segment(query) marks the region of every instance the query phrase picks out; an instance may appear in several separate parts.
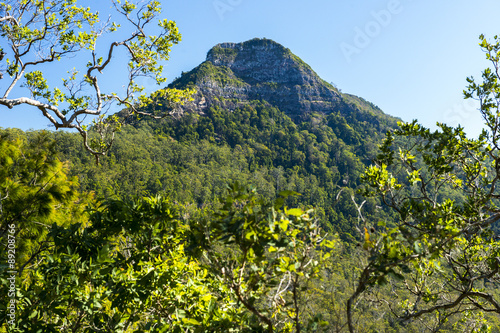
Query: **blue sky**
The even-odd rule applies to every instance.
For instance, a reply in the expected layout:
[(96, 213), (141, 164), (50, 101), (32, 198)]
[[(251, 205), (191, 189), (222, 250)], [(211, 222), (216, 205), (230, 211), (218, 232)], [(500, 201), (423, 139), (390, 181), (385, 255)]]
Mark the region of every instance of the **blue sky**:
[[(437, 121), (453, 125), (462, 124), (470, 135), (477, 135), (481, 127), (481, 119), (474, 103), (461, 98), (467, 75), (479, 78), (481, 72), (488, 64), (478, 45), (478, 36), (482, 33), (490, 37), (500, 33), (500, 22), (497, 17), (500, 10), (500, 2), (491, 0), (466, 1), (394, 0), (313, 0), (309, 1), (285, 0), (162, 0), (164, 17), (176, 21), (183, 37), (182, 42), (173, 49), (170, 60), (165, 67), (165, 75), (170, 81), (204, 61), (208, 50), (215, 44), (223, 42), (240, 42), (256, 37), (273, 39), (287, 47), (309, 64), (325, 80), (333, 83), (344, 92), (355, 94), (374, 103), (387, 113), (401, 118), (406, 121), (417, 119), (426, 126), (434, 128)], [(0, 106), (0, 127), (47, 128), (48, 122), (35, 111), (18, 108), (10, 110)], [(143, 84), (150, 90), (157, 88), (150, 81), (144, 79)], [(84, 4), (92, 6), (95, 2), (88, 0)]]

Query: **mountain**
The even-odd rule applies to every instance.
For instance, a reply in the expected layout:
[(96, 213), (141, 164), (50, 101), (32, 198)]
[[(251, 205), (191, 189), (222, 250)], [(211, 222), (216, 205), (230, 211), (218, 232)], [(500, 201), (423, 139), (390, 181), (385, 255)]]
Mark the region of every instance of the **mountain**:
[(336, 88), (319, 77), (312, 68), (295, 55), (287, 48), (271, 40), (265, 39), (253, 39), (242, 43), (224, 43), (216, 45), (208, 52), (206, 61), (188, 73), (184, 73), (169, 86), (175, 88), (196, 87), (195, 101), (185, 106), (182, 111), (194, 111), (202, 114), (211, 107), (218, 106), (228, 110), (232, 110), (252, 100), (263, 100), (278, 108), (293, 119), (302, 118), (309, 113), (316, 112), (327, 114), (338, 112), (344, 116), (350, 117), (352, 113), (358, 113), (354, 116), (375, 123), (379, 117), (388, 119), (378, 107), (360, 98), (347, 94), (343, 94)]
[[(255, 39), (242, 43), (225, 43), (214, 46), (208, 53), (206, 61), (172, 82), (170, 88), (195, 88), (194, 100), (180, 107), (180, 117), (155, 120), (144, 117), (130, 117), (100, 167), (95, 167), (84, 154), (75, 153), (75, 140), (64, 134), (59, 134), (60, 149), (73, 164), (72, 173), (79, 178), (83, 190), (96, 192), (100, 196), (134, 196), (164, 194), (181, 203), (201, 207), (209, 207), (217, 203), (217, 199), (231, 182), (238, 182), (255, 186), (262, 195), (274, 199), (283, 189), (302, 193), (301, 197), (289, 198), (288, 207), (298, 206), (315, 207), (324, 226), (351, 240), (358, 222), (358, 211), (352, 199), (360, 185), (360, 176), (377, 152), (377, 147), (387, 131), (396, 127), (397, 119), (385, 114), (375, 105), (359, 97), (343, 93), (322, 79), (306, 64), (285, 47), (269, 39)], [(382, 204), (370, 198), (364, 206), (364, 217), (389, 220), (388, 212), (378, 209)], [(166, 104), (161, 102), (145, 107), (154, 111)]]
[(216, 45), (208, 52), (206, 61), (196, 68), (172, 83), (171, 87), (182, 87), (194, 84), (198, 90), (195, 103), (189, 106), (193, 110), (201, 111), (215, 104), (222, 105), (217, 99), (225, 98), (223, 106), (230, 109), (250, 100), (265, 100), (294, 118), (305, 112), (317, 111), (328, 113), (338, 108), (342, 99), (338, 91), (319, 78), (315, 72), (288, 49), (277, 43), (266, 39), (255, 39), (242, 43), (224, 43)]

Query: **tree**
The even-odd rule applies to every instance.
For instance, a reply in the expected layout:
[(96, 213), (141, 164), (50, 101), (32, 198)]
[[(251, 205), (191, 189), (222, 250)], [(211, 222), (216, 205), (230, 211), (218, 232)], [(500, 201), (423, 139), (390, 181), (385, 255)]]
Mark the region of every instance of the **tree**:
[(56, 221), (60, 226), (71, 222), (70, 217), (82, 215), (81, 209), (73, 203), (87, 200), (83, 195), (79, 195), (76, 189), (79, 182), (66, 176), (67, 166), (58, 159), (55, 142), (46, 131), (25, 134), (20, 132), (12, 131), (2, 131), (0, 135), (0, 245), (1, 252), (0, 259), (4, 264), (8, 251), (10, 240), (15, 240), (16, 268), (21, 276), (24, 269), (34, 264), (45, 247), (44, 241), (51, 224)]
[[(9, 318), (4, 310), (0, 311), (0, 323), (8, 323), (9, 332), (41, 331), (46, 332), (140, 332), (189, 332), (222, 331), (235, 326), (242, 310), (228, 302), (228, 291), (193, 259), (184, 253), (185, 229), (182, 225), (178, 208), (167, 200), (157, 197), (127, 201), (115, 200), (99, 202), (89, 209), (89, 220), (87, 224), (75, 223), (66, 226), (52, 225), (47, 238), (48, 245), (41, 254), (42, 260), (27, 273), (28, 277), (19, 282), (17, 290), (17, 310), (15, 318)], [(8, 283), (2, 278), (0, 288), (2, 295), (8, 288)]]
[[(318, 316), (308, 316), (304, 311), (305, 302), (303, 298), (307, 291), (309, 281), (319, 275), (321, 262), (329, 256), (319, 249), (334, 242), (326, 241), (312, 216), (312, 211), (306, 212), (299, 209), (283, 209), (284, 196), (271, 204), (258, 199), (255, 193), (234, 185), (225, 198), (223, 208), (208, 216), (211, 222), (205, 225), (201, 219), (184, 220), (181, 206), (159, 196), (132, 200), (109, 200), (97, 202), (88, 209), (88, 222), (63, 225), (52, 224), (44, 241), (48, 244), (40, 254), (41, 260), (31, 267), (17, 286), (17, 313), (11, 324), (4, 308), (0, 312), (0, 323), (9, 323), (9, 331), (78, 332), (96, 331), (125, 332), (135, 331), (146, 332), (270, 332), (313, 331), (322, 324)], [(6, 293), (10, 285), (3, 277), (0, 281), (0, 293)]]
[(269, 202), (258, 196), (254, 189), (246, 188), (236, 183), (230, 186), (227, 195), (222, 201), (222, 206), (203, 226), (193, 220), (191, 230), (207, 261), (206, 269), (212, 272), (232, 293), (236, 304), (241, 304), (255, 319), (259, 324), (252, 331), (265, 332), (300, 332), (319, 331), (322, 325), (326, 325), (319, 315), (306, 312), (307, 296), (311, 289), (311, 281), (320, 277), (321, 267), (330, 256), (327, 250), (335, 246), (336, 241), (326, 237), (322, 232), (314, 215), (314, 210), (304, 211), (298, 208), (288, 209), (284, 205), (287, 196), (298, 194), (291, 191), (282, 191), (274, 202)]
[[(160, 118), (172, 113), (176, 105), (190, 98), (192, 90), (162, 89), (147, 96), (143, 88), (135, 82), (140, 77), (152, 77), (158, 85), (165, 82), (161, 61), (168, 60), (171, 47), (179, 42), (181, 38), (175, 23), (166, 19), (159, 20), (156, 28), (151, 27), (161, 12), (160, 2), (152, 0), (139, 5), (128, 1), (112, 0), (113, 7), (121, 18), (119, 23), (104, 19), (98, 13), (77, 5), (77, 0), (14, 0), (1, 2), (3, 16), (0, 16), (0, 34), (3, 48), (0, 52), (3, 65), (0, 70), (9, 76), (1, 80), (10, 80), (5, 91), (0, 94), (0, 104), (9, 108), (29, 106), (39, 109), (56, 129), (63, 128), (75, 129), (82, 135), (84, 147), (98, 159), (110, 148), (116, 131), (120, 130), (120, 120), (117, 116), (105, 117), (107, 110), (113, 105), (126, 107), (126, 114), (139, 114)], [(128, 70), (124, 93), (120, 93), (100, 84), (104, 79), (113, 75), (110, 66), (118, 61)], [(62, 67), (68, 66), (62, 86), (52, 85), (43, 68), (59, 60)], [(69, 57), (88, 64), (82, 68), (75, 68)], [(163, 103), (153, 111), (142, 110), (145, 105), (159, 103)], [(99, 43), (110, 39), (109, 34), (118, 39), (104, 46)], [(93, 132), (86, 121), (87, 117), (93, 117)], [(126, 50), (126, 56), (117, 56), (118, 48)]]
[(500, 220), (500, 193), (498, 189), (500, 178), (500, 39), (495, 35), (493, 43), (480, 36), (480, 44), (494, 68), (484, 70), (482, 83), (476, 83), (472, 77), (467, 79), (469, 85), (463, 96), (478, 100), (486, 128), (477, 139), (468, 138), (461, 127), (453, 128), (438, 123), (440, 130), (432, 132), (415, 122), (400, 124), (400, 129), (388, 134), (373, 165), (368, 168), (363, 177), (366, 185), (365, 194), (378, 196), (397, 213), (398, 219), (395, 225), (380, 221), (371, 234), (369, 225), (364, 225), (363, 246), (370, 259), (360, 275), (356, 289), (347, 302), (349, 331), (354, 332), (352, 317), (355, 302), (361, 294), (368, 290), (387, 283), (391, 283), (393, 292), (399, 300), (399, 305), (391, 305), (392, 312), (403, 322), (422, 318), (430, 331), (436, 331), (452, 318), (456, 318), (455, 329), (462, 331), (487, 331), (487, 325), (484, 319), (489, 313), (500, 315), (500, 297), (496, 291), (500, 285), (500, 243), (498, 235), (498, 224)]

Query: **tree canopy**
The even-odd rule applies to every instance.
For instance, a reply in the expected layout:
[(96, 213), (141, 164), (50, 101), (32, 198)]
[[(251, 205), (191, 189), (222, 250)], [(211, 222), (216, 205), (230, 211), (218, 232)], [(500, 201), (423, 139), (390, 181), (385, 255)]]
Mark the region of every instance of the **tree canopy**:
[[(370, 257), (360, 276), (357, 288), (347, 303), (349, 330), (355, 332), (349, 313), (357, 297), (370, 288), (390, 282), (399, 302), (399, 306), (391, 306), (391, 311), (402, 321), (424, 318), (429, 330), (437, 331), (453, 316), (462, 316), (455, 326), (468, 331), (488, 331), (488, 327), (482, 317), (486, 313), (500, 314), (500, 297), (495, 291), (500, 285), (498, 223), (500, 219), (498, 183), (500, 179), (500, 74), (498, 70), (500, 58), (500, 39), (495, 35), (493, 42), (488, 42), (484, 36), (480, 36), (480, 45), (493, 66), (483, 71), (482, 82), (478, 83), (471, 77), (467, 79), (469, 84), (463, 97), (478, 99), (485, 126), (483, 133), (476, 139), (468, 138), (461, 127), (453, 128), (439, 123), (440, 130), (433, 132), (415, 122), (400, 124), (401, 128), (388, 134), (382, 145), (375, 163), (367, 169), (364, 176), (366, 196), (374, 195), (382, 197), (384, 203), (397, 213), (397, 220), (393, 223), (371, 221), (366, 224), (363, 246)], [(371, 227), (378, 229), (372, 236), (366, 230)]]

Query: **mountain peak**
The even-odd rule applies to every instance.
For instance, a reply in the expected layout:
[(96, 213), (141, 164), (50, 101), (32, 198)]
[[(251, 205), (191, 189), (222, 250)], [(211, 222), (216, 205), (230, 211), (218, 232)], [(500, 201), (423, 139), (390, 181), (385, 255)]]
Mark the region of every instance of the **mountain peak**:
[(236, 43), (228, 42), (217, 44), (209, 51), (209, 55), (214, 49), (222, 48), (223, 49), (231, 49), (240, 51), (249, 50), (263, 50), (267, 52), (272, 49), (280, 49), (285, 52), (285, 51), (290, 51), (282, 45), (272, 40), (265, 38), (254, 38), (244, 42)]
[(239, 77), (251, 84), (267, 82), (272, 82), (282, 84), (301, 85), (312, 79), (311, 76), (316, 78), (317, 76), (312, 69), (296, 56), (287, 48), (278, 43), (268, 39), (262, 39), (257, 38), (241, 43), (222, 43), (215, 46), (207, 53), (207, 60), (216, 66), (224, 66), (229, 68)]
[(280, 44), (269, 39), (263, 38), (264, 39), (255, 38), (246, 42), (236, 43), (232, 43), (228, 42), (215, 45), (207, 54), (207, 61), (211, 61), (215, 65), (224, 65), (229, 67), (233, 64), (237, 56), (243, 56), (257, 58), (268, 57), (281, 57), (290, 52), (289, 50)]
[(197, 112), (203, 113), (212, 106), (220, 106), (225, 109), (232, 110), (252, 100), (264, 101), (280, 109), (293, 118), (312, 112), (330, 113), (342, 109), (342, 97), (338, 90), (323, 80), (303, 61), (287, 48), (272, 40), (256, 38), (242, 43), (223, 43), (215, 45), (207, 54), (207, 60), (191, 71), (184, 74), (172, 83), (170, 87), (181, 88), (188, 86), (195, 86), (197, 91), (194, 102), (185, 108)]

